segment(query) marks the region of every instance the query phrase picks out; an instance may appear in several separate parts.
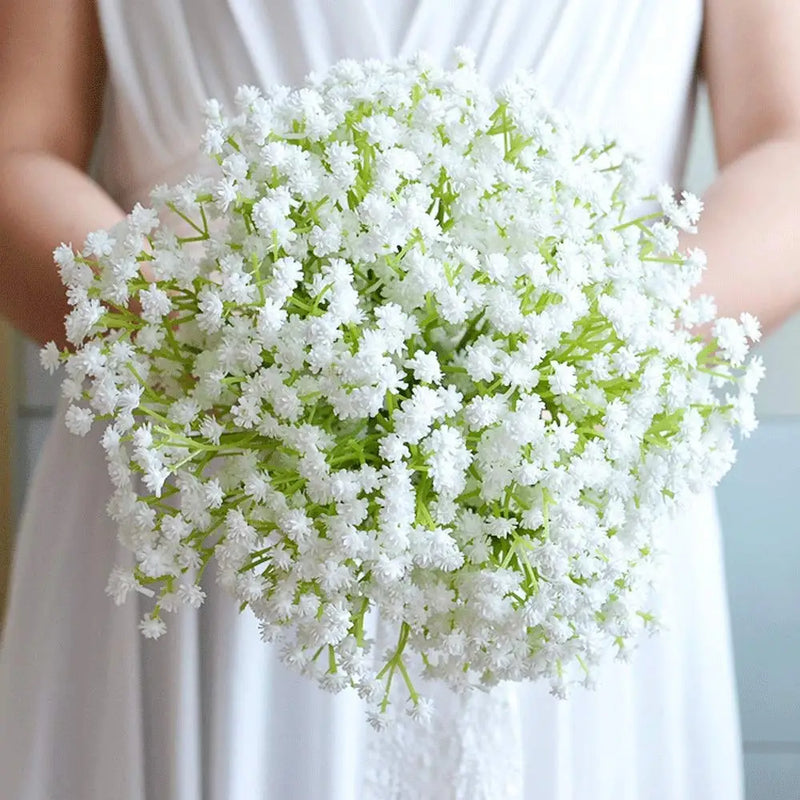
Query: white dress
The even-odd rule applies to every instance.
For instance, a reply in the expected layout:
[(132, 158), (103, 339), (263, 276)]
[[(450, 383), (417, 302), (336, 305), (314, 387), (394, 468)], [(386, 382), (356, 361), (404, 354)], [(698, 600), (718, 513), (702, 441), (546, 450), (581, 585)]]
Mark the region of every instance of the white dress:
[[(258, 637), (256, 626), (211, 584), (207, 604), (195, 615), (184, 613), (157, 643), (140, 638), (136, 603), (117, 608), (103, 595), (108, 572), (121, 556), (104, 509), (109, 490), (100, 446), (68, 434), (59, 420), (54, 424), (36, 471), (20, 530), (0, 665), (0, 797), (16, 800), (448, 800), (736, 800), (741, 797), (741, 758), (719, 533), (712, 497), (702, 496), (664, 535), (671, 554), (664, 573), (664, 633), (643, 643), (631, 664), (607, 664), (595, 692), (580, 690), (565, 702), (551, 698), (543, 686), (508, 687), (464, 702), (441, 696), (442, 716), (431, 731), (404, 745), (367, 727), (358, 701), (347, 693), (333, 697), (287, 671)], [(239, 83), (292, 83), (342, 57), (386, 57), (423, 50), (444, 61), (460, 43), (475, 50), (479, 69), (495, 84), (519, 67), (532, 68), (553, 100), (587, 123), (608, 128), (641, 154), (654, 182), (680, 178), (694, 98), (696, 60), (702, 17), (701, 0), (449, 0), (99, 0), (110, 72), (105, 125), (96, 162), (99, 181), (127, 208), (158, 182), (171, 182), (198, 168), (199, 109), (206, 95), (228, 100)]]

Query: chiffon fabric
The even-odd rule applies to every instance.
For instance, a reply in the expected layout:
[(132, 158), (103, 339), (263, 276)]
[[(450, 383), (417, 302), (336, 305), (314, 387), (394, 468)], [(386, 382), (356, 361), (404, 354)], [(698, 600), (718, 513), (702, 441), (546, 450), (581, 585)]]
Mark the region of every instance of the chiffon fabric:
[[(172, 618), (168, 635), (152, 643), (136, 631), (141, 610), (134, 601), (117, 609), (103, 593), (111, 566), (125, 559), (104, 508), (110, 490), (97, 437), (75, 438), (56, 419), (35, 473), (19, 531), (11, 594), (0, 655), (0, 795), (11, 800), (449, 800), (734, 800), (741, 797), (740, 747), (719, 530), (712, 496), (698, 497), (685, 514), (664, 528), (663, 633), (643, 642), (630, 664), (610, 662), (600, 672), (597, 691), (578, 690), (565, 702), (551, 697), (543, 685), (508, 686), (464, 700), (432, 687), (441, 712), (431, 729), (408, 737), (376, 734), (366, 723), (359, 701), (348, 692), (332, 697), (286, 669), (258, 636), (257, 626), (209, 581), (207, 602), (199, 611)], [(146, 198), (151, 187), (205, 168), (198, 152), (202, 102), (210, 95), (229, 103), (239, 84), (292, 84), (342, 58), (392, 57), (424, 50), (446, 64), (459, 44), (475, 50), (479, 70), (495, 85), (520, 68), (532, 69), (553, 101), (588, 126), (602, 126), (640, 154), (652, 183), (680, 179), (694, 105), (696, 60), (702, 17), (701, 0), (449, 0), (98, 0), (109, 70), (104, 126), (96, 155), (96, 178), (125, 209)]]

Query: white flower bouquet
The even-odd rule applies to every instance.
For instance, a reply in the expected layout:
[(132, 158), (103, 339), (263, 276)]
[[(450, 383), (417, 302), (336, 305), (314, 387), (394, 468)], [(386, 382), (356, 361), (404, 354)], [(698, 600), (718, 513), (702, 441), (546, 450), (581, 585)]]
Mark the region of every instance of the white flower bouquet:
[[(119, 603), (134, 590), (154, 599), (140, 627), (149, 638), (164, 633), (166, 613), (203, 603), (201, 577), (214, 561), (217, 581), (260, 619), (264, 638), (278, 641), (284, 659), (332, 691), (353, 686), (370, 702), (377, 725), (390, 700), (392, 681), (406, 683), (409, 712), (424, 717), (431, 708), (415, 688), (409, 659), (456, 689), (508, 680), (547, 679), (559, 695), (574, 681), (587, 682), (604, 651), (628, 652), (631, 638), (654, 621), (648, 604), (655, 525), (688, 494), (715, 484), (734, 461), (733, 430), (755, 427), (752, 398), (763, 367), (746, 353), (760, 332), (753, 317), (717, 320), (711, 299), (691, 296), (705, 263), (701, 251), (680, 252), (677, 229), (692, 230), (702, 207), (697, 198), (661, 187), (644, 216), (626, 212), (640, 201), (636, 162), (603, 137), (583, 140), (563, 116), (547, 108), (525, 74), (493, 93), (481, 83), (467, 55), (449, 72), (421, 58), (391, 63), (343, 61), (299, 90), (241, 88), (234, 117), (210, 101), (204, 144), (217, 172), (152, 192), (153, 210), (137, 206), (115, 230), (90, 234), (80, 254), (63, 245), (55, 253), (72, 308), (65, 327), (74, 351), (44, 348), (45, 366), (65, 365), (68, 429), (84, 436), (97, 418), (108, 422), (101, 439), (115, 491), (108, 508), (136, 565), (114, 570), (107, 590)], [(387, 652), (371, 652), (370, 619), (375, 611), (395, 635)], [(708, 343), (692, 331), (703, 323), (714, 332)]]

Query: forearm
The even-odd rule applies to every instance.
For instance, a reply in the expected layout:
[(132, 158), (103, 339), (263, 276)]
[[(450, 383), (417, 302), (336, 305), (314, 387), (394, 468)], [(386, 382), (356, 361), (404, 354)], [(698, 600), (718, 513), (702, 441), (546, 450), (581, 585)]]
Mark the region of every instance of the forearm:
[(698, 234), (685, 236), (684, 245), (703, 248), (708, 256), (708, 267), (698, 292), (713, 295), (721, 315), (736, 316), (743, 311), (749, 311), (758, 317), (765, 331), (773, 330), (800, 307), (800, 140), (774, 139), (758, 145), (724, 167), (704, 197), (705, 208), (698, 227)]
[(52, 257), (52, 250), (63, 241), (79, 248), (90, 231), (113, 226), (124, 214), (113, 200), (86, 175), (68, 162), (46, 152), (16, 152), (0, 155), (0, 313), (24, 333), (39, 343), (54, 339), (60, 346), (64, 340), (63, 321), (68, 309), (64, 290)]

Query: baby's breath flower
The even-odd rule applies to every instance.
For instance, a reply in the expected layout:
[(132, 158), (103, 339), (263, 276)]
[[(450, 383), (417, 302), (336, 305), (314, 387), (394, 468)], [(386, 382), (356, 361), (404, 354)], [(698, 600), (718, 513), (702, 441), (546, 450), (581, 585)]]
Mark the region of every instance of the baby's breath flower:
[(158, 639), (166, 632), (167, 628), (163, 620), (158, 617), (147, 615), (139, 622), (139, 628), (145, 638), (152, 639)]
[(90, 430), (94, 417), (91, 411), (87, 408), (80, 407), (75, 405), (70, 405), (65, 415), (65, 421), (67, 429), (72, 433), (78, 436), (85, 436)]
[(53, 341), (49, 341), (40, 351), (39, 356), (41, 365), (48, 373), (52, 375), (58, 367), (60, 363), (61, 355), (57, 347)]
[[(48, 343), (39, 356), (46, 370), (65, 364), (66, 426), (83, 437), (97, 418), (110, 423), (100, 438), (114, 491), (107, 507), (136, 566), (113, 571), (106, 591), (119, 603), (133, 591), (152, 598), (152, 610), (139, 622), (143, 635), (156, 639), (167, 630), (161, 613), (204, 602), (198, 576), (214, 568), (218, 584), (257, 616), (264, 640), (277, 642), (285, 662), (335, 692), (352, 685), (370, 707), (370, 721), (381, 729), (392, 692), (408, 691), (410, 716), (425, 722), (433, 711), (412, 683), (422, 671), (460, 691), (505, 680), (546, 680), (560, 697), (575, 683), (590, 683), (605, 649), (628, 657), (646, 618), (654, 553), (669, 546), (656, 524), (688, 494), (716, 483), (734, 460), (733, 429), (746, 436), (756, 425), (752, 396), (763, 374), (762, 360), (747, 355), (761, 330), (754, 316), (718, 320), (712, 298), (691, 296), (707, 262), (701, 250), (678, 251), (678, 229), (693, 230), (703, 207), (699, 198), (661, 186), (654, 193), (663, 215), (633, 218), (627, 209), (641, 202), (638, 162), (602, 136), (580, 137), (563, 114), (548, 109), (531, 76), (521, 75), (493, 94), (478, 78), (472, 57), (459, 52), (457, 70), (446, 72), (424, 57), (391, 63), (343, 61), (299, 89), (242, 87), (233, 116), (210, 100), (202, 143), (217, 172), (153, 190), (151, 210), (138, 205), (113, 232), (92, 232), (79, 254), (63, 244), (53, 252), (71, 307), (65, 328), (74, 353)], [(374, 657), (367, 617), (374, 609), (397, 639)], [(714, 341), (706, 345), (692, 327), (711, 323)], [(145, 261), (155, 281), (146, 285), (139, 268)]]

